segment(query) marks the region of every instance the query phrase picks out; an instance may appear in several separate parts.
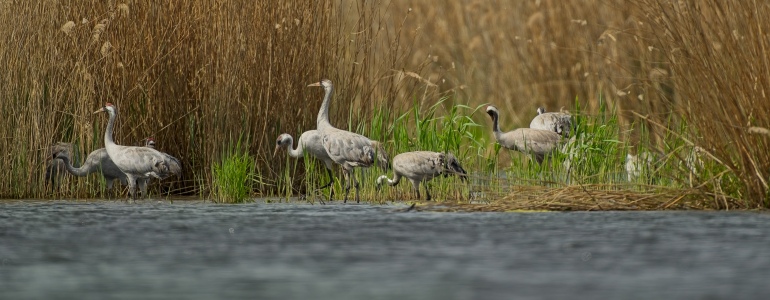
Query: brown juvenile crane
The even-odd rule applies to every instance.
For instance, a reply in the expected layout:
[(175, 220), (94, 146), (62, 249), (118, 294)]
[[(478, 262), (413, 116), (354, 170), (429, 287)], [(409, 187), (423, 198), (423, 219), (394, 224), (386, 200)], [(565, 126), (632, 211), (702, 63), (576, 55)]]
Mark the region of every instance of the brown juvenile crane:
[(434, 178), (443, 174), (445, 177), (452, 174), (459, 174), (461, 181), (465, 181), (467, 174), (455, 156), (450, 153), (445, 154), (443, 153), (427, 151), (416, 151), (398, 154), (393, 158), (392, 165), (395, 177), (391, 180), (385, 175), (380, 176), (377, 180), (377, 190), (379, 190), (384, 180), (387, 180), (387, 185), (394, 186), (400, 182), (401, 177), (405, 177), (410, 180), (418, 199), (420, 198), (419, 186), (421, 182), (426, 182), (425, 189), (428, 201), (432, 199), (427, 186), (427, 182)]
[(553, 150), (558, 148), (560, 141), (560, 135), (552, 131), (527, 128), (520, 128), (507, 132), (500, 131), (499, 124), (499, 113), (496, 107), (489, 105), (486, 110), (487, 114), (493, 119), (493, 133), (498, 143), (502, 146), (509, 149), (519, 151), (528, 154), (533, 154), (538, 163), (542, 163), (545, 157), (549, 155)]

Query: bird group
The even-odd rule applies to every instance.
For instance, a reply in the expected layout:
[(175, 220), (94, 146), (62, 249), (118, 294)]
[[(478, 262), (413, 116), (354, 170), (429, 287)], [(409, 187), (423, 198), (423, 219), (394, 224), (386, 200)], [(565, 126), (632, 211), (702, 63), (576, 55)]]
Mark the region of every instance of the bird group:
[[(325, 92), (322, 104), (318, 114), (316, 129), (303, 132), (299, 137), (297, 148), (292, 149), (294, 140), (291, 135), (284, 133), (277, 138), (274, 154), (283, 148), (291, 157), (298, 158), (307, 153), (323, 162), (333, 182), (333, 165), (338, 164), (342, 170), (345, 182), (345, 203), (352, 185), (355, 189), (355, 201), (359, 201), (359, 185), (352, 173), (355, 167), (371, 167), (376, 160), (383, 170), (388, 170), (388, 156), (381, 144), (358, 134), (333, 127), (329, 122), (328, 111), (334, 87), (330, 80), (325, 79), (309, 85), (324, 87)], [(571, 116), (567, 113), (547, 113), (543, 107), (537, 109), (538, 114), (532, 121), (529, 128), (521, 128), (508, 132), (502, 132), (499, 127), (499, 112), (495, 106), (487, 106), (487, 112), (493, 120), (493, 132), (498, 143), (509, 149), (532, 154), (539, 163), (557, 147), (564, 137), (568, 137), (572, 126)], [(447, 176), (457, 174), (462, 182), (466, 180), (467, 174), (458, 159), (451, 153), (424, 151), (414, 151), (399, 154), (394, 157), (391, 163), (394, 176), (392, 180), (386, 175), (379, 176), (376, 181), (378, 191), (385, 182), (391, 186), (397, 185), (403, 176), (412, 183), (415, 194), (421, 199), (419, 185), (441, 175)], [(426, 185), (426, 199), (431, 200), (431, 195)], [(320, 188), (331, 187), (331, 181)]]
[[(299, 158), (306, 153), (323, 162), (331, 179), (322, 189), (331, 186), (334, 178), (333, 165), (338, 165), (343, 173), (345, 194), (344, 203), (348, 200), (351, 188), (355, 188), (354, 200), (360, 202), (359, 183), (353, 173), (356, 167), (368, 168), (376, 164), (384, 171), (393, 170), (393, 179), (384, 174), (376, 179), (377, 191), (385, 183), (395, 187), (404, 176), (412, 183), (415, 194), (420, 198), (420, 184), (439, 176), (459, 175), (461, 181), (466, 181), (467, 174), (460, 162), (452, 153), (417, 151), (402, 153), (395, 156), (391, 162), (382, 144), (359, 134), (336, 128), (329, 122), (329, 108), (334, 87), (330, 80), (325, 79), (307, 86), (324, 88), (323, 103), (317, 115), (316, 129), (303, 132), (299, 137), (297, 147), (293, 148), (294, 138), (285, 132), (277, 137), (274, 155), (280, 150), (286, 150), (289, 156)], [(71, 144), (59, 143), (52, 147), (52, 157), (57, 163), (49, 167), (46, 177), (52, 179), (63, 169), (72, 174), (81, 177), (99, 171), (105, 179), (108, 191), (112, 189), (114, 180), (120, 180), (122, 185), (128, 185), (128, 196), (134, 199), (147, 196), (148, 181), (152, 178), (162, 179), (181, 174), (181, 164), (178, 159), (155, 149), (155, 141), (151, 138), (147, 139), (144, 146), (128, 146), (116, 144), (113, 139), (113, 131), (118, 108), (107, 102), (103, 107), (94, 113), (107, 112), (109, 117), (104, 136), (105, 147), (92, 151), (80, 167), (72, 166)], [(568, 113), (545, 112), (543, 107), (537, 109), (538, 114), (532, 121), (529, 128), (520, 128), (507, 132), (501, 132), (499, 125), (499, 113), (496, 107), (489, 105), (486, 110), (493, 122), (492, 129), (497, 142), (505, 148), (533, 155), (539, 164), (556, 149), (564, 138), (570, 137), (571, 117)], [(432, 197), (426, 185), (425, 193), (429, 201)]]
[(530, 128), (520, 128), (506, 132), (501, 131), (499, 125), (499, 110), (494, 106), (491, 105), (487, 107), (486, 111), (492, 120), (492, 128), (496, 141), (505, 148), (533, 155), (536, 161), (540, 163), (561, 145), (564, 140), (563, 138), (568, 138), (572, 124), (571, 114), (559, 112), (552, 112), (548, 113), (541, 107), (537, 109), (538, 115), (530, 122)]
[(104, 137), (105, 147), (92, 151), (80, 167), (74, 167), (71, 162), (72, 158), (71, 151), (72, 145), (67, 143), (57, 143), (52, 148), (52, 158), (55, 162), (47, 169), (46, 176), (53, 184), (62, 168), (71, 174), (79, 177), (83, 177), (96, 172), (100, 172), (105, 180), (107, 190), (111, 192), (115, 179), (120, 180), (121, 184), (129, 187), (128, 194), (129, 198), (136, 199), (140, 197), (136, 190), (138, 185), (142, 197), (148, 197), (147, 186), (152, 177), (161, 180), (173, 175), (181, 176), (181, 163), (174, 157), (155, 149), (155, 142), (153, 138), (146, 138), (144, 146), (125, 146), (114, 143), (113, 138), (114, 125), (117, 114), (117, 108), (109, 102), (93, 114), (104, 112), (110, 114)]
[[(347, 201), (351, 187), (355, 187), (355, 201), (360, 202), (359, 189), (359, 184), (353, 175), (354, 168), (359, 167), (369, 168), (376, 163), (386, 172), (390, 167), (389, 157), (381, 143), (358, 134), (333, 127), (329, 122), (328, 111), (334, 87), (331, 81), (326, 78), (319, 82), (310, 84), (311, 87), (318, 86), (323, 87), (325, 92), (323, 100), (317, 119), (316, 129), (303, 132), (298, 140), (298, 147), (293, 150), (293, 138), (288, 134), (282, 134), (277, 138), (275, 150), (285, 149), (290, 156), (297, 158), (302, 156), (304, 152), (324, 162), (330, 176), (333, 180), (333, 164), (339, 165), (343, 173), (345, 184), (345, 194), (343, 202)], [(444, 153), (425, 151), (414, 151), (400, 154), (394, 157), (392, 163), (392, 169), (395, 175), (393, 180), (388, 179), (388, 184), (393, 186), (399, 183), (401, 177), (407, 177), (412, 183), (418, 198), (420, 197), (419, 188), (420, 183), (428, 181), (440, 175), (459, 174), (463, 180), (466, 175), (459, 162), (451, 153)], [(378, 189), (384, 179), (387, 179), (387, 175), (383, 175), (377, 179)], [(332, 181), (321, 187), (322, 189), (330, 186)], [(426, 187), (427, 197), (429, 201), (431, 197)]]

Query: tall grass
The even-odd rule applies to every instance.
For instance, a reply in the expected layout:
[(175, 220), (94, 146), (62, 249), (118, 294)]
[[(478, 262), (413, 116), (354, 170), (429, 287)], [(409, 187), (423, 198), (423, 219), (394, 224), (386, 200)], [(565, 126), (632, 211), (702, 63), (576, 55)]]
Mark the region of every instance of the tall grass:
[[(768, 207), (768, 177), (770, 173), (770, 158), (768, 154), (768, 136), (750, 134), (747, 129), (752, 126), (768, 127), (770, 106), (765, 89), (770, 81), (770, 67), (767, 56), (770, 43), (765, 34), (770, 28), (770, 21), (760, 17), (770, 12), (770, 7), (755, 1), (728, 3), (718, 1), (704, 0), (695, 2), (669, 3), (665, 1), (644, 1), (643, 11), (651, 15), (647, 22), (666, 33), (651, 41), (663, 56), (666, 65), (674, 76), (673, 85), (677, 95), (676, 111), (684, 115), (690, 127), (685, 137), (689, 143), (702, 147), (711, 161), (718, 161), (728, 172), (724, 174), (736, 178), (723, 180), (724, 187), (732, 190), (728, 194), (743, 201), (742, 207)], [(733, 187), (724, 181), (741, 182)]]
[[(717, 199), (717, 208), (767, 207), (770, 158), (766, 155), (770, 136), (748, 133), (748, 127), (770, 127), (765, 87), (770, 79), (766, 57), (769, 6), (745, 2), (645, 0), (636, 5), (621, 1), (463, 1), (415, 2), (403, 0), (381, 1), (221, 1), (207, 0), (175, 3), (120, 1), (58, 3), (54, 1), (0, 1), (0, 59), (0, 146), (4, 167), (0, 169), (0, 198), (81, 197), (92, 196), (94, 179), (68, 179), (55, 195), (45, 190), (44, 177), (48, 146), (57, 141), (74, 142), (81, 157), (102, 145), (105, 120), (89, 113), (109, 100), (121, 108), (115, 133), (118, 143), (131, 145), (152, 134), (161, 150), (182, 159), (185, 181), (175, 182), (173, 194), (209, 195), (213, 188), (213, 162), (222, 162), (229, 136), (249, 136), (248, 153), (254, 158), (259, 179), (252, 191), (255, 195), (295, 194), (309, 170), (312, 182), (321, 168), (285, 167), (285, 160), (271, 157), (273, 139), (280, 133), (313, 129), (322, 94), (304, 86), (325, 77), (334, 81), (336, 90), (330, 118), (336, 127), (351, 129), (383, 142), (391, 155), (409, 150), (457, 151), (469, 169), (482, 174), (475, 182), (497, 181), (499, 177), (546, 186), (587, 185), (620, 181), (626, 153), (659, 152), (662, 166), (650, 170), (658, 180), (638, 182), (638, 189), (650, 184), (697, 190), (703, 198)], [(501, 150), (492, 141), (488, 117), (474, 112), (486, 102), (499, 107), (507, 129), (528, 125), (537, 106), (570, 110), (577, 119), (577, 138), (566, 155), (557, 155), (540, 167), (519, 154)], [(696, 148), (703, 169), (693, 173), (684, 165)], [(495, 183), (487, 195), (504, 195), (510, 182)], [(372, 168), (361, 180), (368, 185), (375, 172)], [(569, 184), (562, 170), (567, 160), (570, 164)]]
[[(8, 71), (0, 74), (0, 146), (7, 164), (0, 172), (0, 198), (45, 197), (44, 174), (48, 146), (57, 141), (72, 142), (80, 146), (81, 156), (101, 146), (105, 121), (90, 114), (108, 100), (121, 110), (115, 133), (118, 144), (131, 145), (150, 135), (155, 137), (161, 150), (181, 159), (185, 178), (176, 193), (206, 195), (212, 183), (211, 164), (222, 159), (224, 137), (242, 133), (252, 137), (248, 149), (256, 159), (264, 176), (271, 177), (281, 162), (269, 156), (273, 136), (287, 128), (312, 126), (321, 98), (317, 90), (305, 88), (308, 83), (327, 77), (336, 82), (338, 98), (354, 100), (340, 103), (366, 112), (375, 110), (368, 97), (392, 93), (398, 82), (384, 83), (379, 80), (392, 69), (400, 69), (397, 56), (380, 58), (372, 53), (384, 44), (392, 27), (378, 27), (384, 20), (381, 1), (341, 4), (331, 1), (307, 2), (235, 1), (169, 3), (122, 2), (117, 1), (61, 3), (55, 2), (2, 2), (0, 33), (9, 38), (0, 40), (0, 64)], [(255, 187), (263, 194), (276, 191), (277, 182), (266, 182)], [(87, 196), (81, 187), (62, 196)], [(339, 120), (345, 110), (333, 110), (333, 119)], [(399, 53), (397, 45), (388, 45), (395, 53)]]

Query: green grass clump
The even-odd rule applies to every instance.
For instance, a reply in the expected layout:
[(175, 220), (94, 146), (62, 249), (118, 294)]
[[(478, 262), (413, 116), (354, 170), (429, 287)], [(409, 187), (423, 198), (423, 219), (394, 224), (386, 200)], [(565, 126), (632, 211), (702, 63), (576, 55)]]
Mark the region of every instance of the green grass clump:
[(254, 180), (254, 159), (246, 152), (234, 152), (224, 157), (221, 163), (215, 163), (212, 167), (212, 172), (214, 176), (213, 187), (213, 195), (216, 202), (225, 203), (243, 203), (248, 201)]

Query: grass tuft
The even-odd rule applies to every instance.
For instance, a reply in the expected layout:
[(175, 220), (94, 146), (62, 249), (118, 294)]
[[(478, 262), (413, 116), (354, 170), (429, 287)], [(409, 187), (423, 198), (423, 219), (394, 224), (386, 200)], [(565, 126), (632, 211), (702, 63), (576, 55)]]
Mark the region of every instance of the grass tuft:
[(254, 171), (254, 160), (248, 153), (237, 150), (241, 148), (239, 142), (234, 148), (225, 155), (220, 163), (215, 163), (212, 167), (212, 173), (214, 177), (213, 184), (213, 198), (216, 202), (223, 203), (240, 203), (249, 202), (253, 184), (256, 181)]

